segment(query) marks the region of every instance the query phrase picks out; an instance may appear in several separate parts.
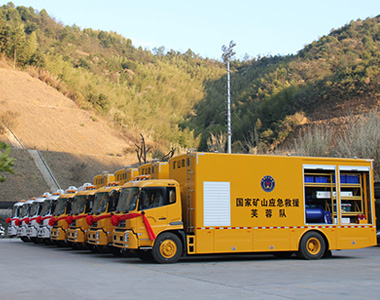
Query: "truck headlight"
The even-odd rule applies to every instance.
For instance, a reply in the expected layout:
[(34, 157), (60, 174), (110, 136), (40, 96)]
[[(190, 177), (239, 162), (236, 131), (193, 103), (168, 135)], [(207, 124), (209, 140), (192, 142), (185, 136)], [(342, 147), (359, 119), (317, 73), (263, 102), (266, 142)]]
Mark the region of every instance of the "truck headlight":
[(96, 234), (96, 239), (98, 240), (100, 237), (100, 232), (98, 230)]
[(75, 230), (75, 238), (79, 237), (78, 236), (78, 230)]
[(129, 232), (126, 232), (124, 236), (124, 242), (129, 242)]

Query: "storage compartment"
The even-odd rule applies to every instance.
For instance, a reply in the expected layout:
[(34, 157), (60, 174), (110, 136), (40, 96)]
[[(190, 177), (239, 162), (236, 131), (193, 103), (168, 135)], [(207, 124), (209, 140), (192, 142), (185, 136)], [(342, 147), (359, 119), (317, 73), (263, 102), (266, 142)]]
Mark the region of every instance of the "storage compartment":
[[(363, 216), (371, 221), (371, 216), (370, 203), (371, 199), (369, 167), (339, 166), (339, 172), (336, 172), (335, 168), (326, 166), (318, 166), (318, 168), (304, 169), (305, 214), (306, 223), (321, 223), (326, 222), (326, 217), (319, 208), (323, 209), (325, 213), (329, 212), (333, 223), (336, 224), (354, 224), (359, 222)], [(341, 204), (338, 214), (337, 210), (337, 203)], [(335, 182), (338, 175), (339, 177), (339, 185)], [(365, 222), (370, 223), (370, 221)]]

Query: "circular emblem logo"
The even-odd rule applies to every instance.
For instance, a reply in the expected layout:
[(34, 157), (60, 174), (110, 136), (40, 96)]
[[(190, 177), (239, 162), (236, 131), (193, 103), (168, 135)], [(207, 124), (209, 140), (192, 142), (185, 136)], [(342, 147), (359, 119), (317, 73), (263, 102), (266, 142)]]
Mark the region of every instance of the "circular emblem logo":
[(264, 176), (261, 181), (261, 185), (262, 189), (266, 192), (272, 192), (275, 187), (275, 181), (272, 176), (266, 175), (268, 176)]

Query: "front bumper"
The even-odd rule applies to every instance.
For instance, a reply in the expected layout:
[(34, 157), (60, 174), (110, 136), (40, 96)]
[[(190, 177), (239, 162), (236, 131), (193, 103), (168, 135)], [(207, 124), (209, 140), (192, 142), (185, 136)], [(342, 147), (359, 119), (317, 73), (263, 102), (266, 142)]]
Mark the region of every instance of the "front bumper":
[(113, 234), (113, 246), (116, 247), (126, 249), (138, 249), (139, 247), (139, 241), (137, 237), (132, 230), (126, 230), (124, 231), (114, 231)]
[(44, 227), (40, 227), (38, 233), (38, 238), (47, 239), (49, 239), (51, 235), (51, 227), (49, 226), (50, 227), (46, 226), (42, 226)]
[(65, 229), (61, 228), (53, 228), (51, 231), (51, 237), (50, 235), (51, 240), (60, 241), (66, 241), (67, 239), (67, 234)]
[(27, 229), (27, 233), (28, 237), (33, 238), (39, 237), (38, 236), (38, 230), (40, 229), (34, 226), (32, 226)]
[(84, 244), (85, 243), (87, 239), (86, 237), (86, 233), (80, 228), (73, 228), (68, 231), (68, 238), (67, 238), (69, 242), (76, 243), (80, 243)]
[(110, 244), (112, 244), (112, 232), (107, 233), (102, 229), (98, 229), (94, 230), (89, 230), (88, 235), (88, 243), (94, 245), (102, 246), (106, 246)]
[(17, 236), (17, 228), (14, 226), (12, 225), (8, 227), (8, 237), (13, 237)]
[(28, 229), (25, 225), (20, 227), (19, 228), (17, 234), (17, 236), (22, 237), (27, 237), (27, 233)]

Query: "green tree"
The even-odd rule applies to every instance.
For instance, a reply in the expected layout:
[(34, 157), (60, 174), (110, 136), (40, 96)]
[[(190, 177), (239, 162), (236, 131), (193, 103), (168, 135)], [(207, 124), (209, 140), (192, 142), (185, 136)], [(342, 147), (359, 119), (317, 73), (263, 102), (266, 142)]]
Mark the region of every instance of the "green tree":
[(16, 27), (11, 32), (11, 39), (10, 37), (11, 44), (11, 50), (13, 58), (14, 68), (16, 67), (16, 63), (18, 59), (19, 51), (21, 51), (25, 45), (25, 38), (24, 25), (20, 25)]
[[(6, 172), (14, 174), (13, 168), (15, 159), (14, 158), (10, 158), (9, 156), (11, 149), (7, 143), (1, 142), (0, 147), (0, 172)], [(0, 182), (4, 182), (6, 180), (6, 176), (0, 174)]]

